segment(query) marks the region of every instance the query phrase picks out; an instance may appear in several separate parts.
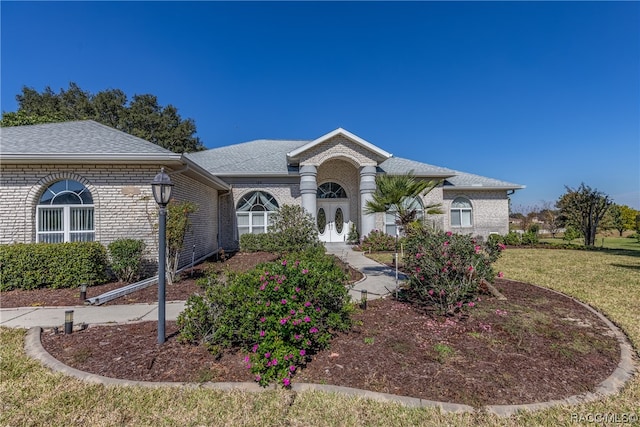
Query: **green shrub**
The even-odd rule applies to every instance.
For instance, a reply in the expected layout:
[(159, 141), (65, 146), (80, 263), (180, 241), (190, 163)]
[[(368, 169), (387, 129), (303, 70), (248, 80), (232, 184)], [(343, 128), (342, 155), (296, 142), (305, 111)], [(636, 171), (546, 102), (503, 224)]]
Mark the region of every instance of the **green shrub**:
[(281, 254), (302, 251), (320, 245), (317, 228), (316, 224), (311, 215), (298, 205), (284, 205), (271, 216), (271, 223), (268, 228), (269, 234), (274, 236), (276, 247)]
[(268, 252), (275, 252), (276, 248), (276, 240), (271, 233), (265, 233), (255, 234), (245, 233), (240, 236), (240, 250), (243, 252), (259, 252), (263, 251)]
[(389, 251), (394, 251), (396, 247), (396, 238), (383, 232), (379, 230), (374, 230), (363, 238), (362, 244), (360, 246), (360, 250), (370, 252)]
[(334, 332), (349, 329), (351, 306), (346, 281), (346, 275), (338, 265), (319, 248), (291, 255), (277, 262), (264, 264), (249, 272), (232, 276), (226, 284), (210, 279), (204, 296), (193, 296), (188, 301), (185, 309), (178, 319), (181, 342), (205, 343), (213, 353), (227, 347), (239, 347), (248, 353), (244, 361), (259, 383), (264, 386), (276, 381), (287, 388), (297, 369), (304, 365), (310, 355), (327, 346)]
[(522, 243), (521, 238), (519, 233), (512, 231), (511, 231), (506, 235), (505, 235), (503, 239), (503, 243), (506, 245), (513, 246), (517, 246), (521, 244)]
[(119, 281), (126, 282), (130, 282), (140, 276), (140, 272), (142, 265), (145, 244), (142, 240), (130, 239), (119, 239), (112, 242), (108, 245), (108, 250), (110, 258), (110, 264), (111, 270)]
[(570, 241), (583, 237), (583, 234), (577, 229), (573, 227), (570, 226), (566, 228), (566, 229), (563, 236), (563, 240)]
[(405, 246), (405, 264), (409, 275), (408, 288), (409, 297), (413, 302), (427, 306), (434, 306), (440, 314), (450, 314), (460, 309), (465, 304), (473, 303), (482, 280), (493, 282), (495, 275), (491, 264), (497, 260), (504, 245), (493, 241), (483, 243), (469, 236), (434, 230), (422, 229), (412, 231), (408, 236)]
[(77, 287), (84, 282), (90, 285), (106, 283), (107, 277), (107, 253), (105, 247), (98, 242), (75, 242), (50, 244), (43, 243), (0, 245), (0, 290), (5, 291), (13, 289), (33, 289), (45, 287), (54, 288), (68, 288)]
[(270, 224), (268, 233), (254, 234), (247, 233), (240, 236), (240, 251), (255, 252), (259, 251), (274, 252), (280, 254), (303, 251), (309, 248), (320, 246), (316, 226), (312, 218), (301, 206), (293, 205), (284, 205), (270, 217)]
[(525, 245), (533, 245), (538, 243), (539, 241), (538, 234), (534, 232), (530, 231), (526, 232), (522, 235), (522, 244)]

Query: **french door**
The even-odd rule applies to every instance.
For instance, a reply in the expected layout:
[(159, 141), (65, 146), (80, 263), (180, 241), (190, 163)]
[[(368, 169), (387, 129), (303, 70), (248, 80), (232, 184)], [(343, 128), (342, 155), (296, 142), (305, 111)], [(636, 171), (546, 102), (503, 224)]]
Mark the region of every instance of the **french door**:
[(344, 200), (337, 201), (335, 200), (318, 200), (318, 210), (316, 215), (319, 235), (319, 239), (323, 242), (345, 242), (351, 226), (348, 201)]

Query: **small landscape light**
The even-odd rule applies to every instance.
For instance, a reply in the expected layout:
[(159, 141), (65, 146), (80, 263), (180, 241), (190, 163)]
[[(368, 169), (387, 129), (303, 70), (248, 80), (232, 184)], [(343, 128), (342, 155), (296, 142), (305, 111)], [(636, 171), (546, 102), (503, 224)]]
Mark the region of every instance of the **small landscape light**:
[(86, 283), (82, 283), (80, 289), (80, 300), (84, 302), (86, 299), (87, 288), (87, 284)]
[(73, 331), (73, 317), (74, 311), (72, 310), (68, 310), (66, 311), (65, 312), (65, 325), (64, 323), (65, 330), (65, 334), (71, 334)]
[(366, 310), (367, 308), (367, 302), (368, 292), (366, 289), (362, 289), (361, 292), (361, 307)]

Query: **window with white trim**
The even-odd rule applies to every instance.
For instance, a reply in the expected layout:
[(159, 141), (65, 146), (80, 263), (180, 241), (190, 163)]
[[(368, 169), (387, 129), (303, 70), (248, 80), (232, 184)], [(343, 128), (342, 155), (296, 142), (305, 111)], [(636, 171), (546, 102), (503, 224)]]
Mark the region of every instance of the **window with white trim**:
[(37, 206), (36, 219), (36, 242), (53, 243), (87, 241), (93, 241), (95, 237), (94, 212), (93, 198), (90, 192), (84, 185), (77, 181), (68, 179), (53, 183), (44, 191)]
[(258, 234), (266, 233), (269, 225), (270, 217), (279, 207), (277, 202), (271, 194), (260, 191), (255, 191), (247, 194), (240, 199), (237, 205), (236, 212), (239, 236), (246, 233)]
[[(424, 207), (419, 197), (414, 197), (412, 198), (406, 198), (403, 202), (404, 207), (407, 211), (414, 210), (416, 211), (416, 215), (415, 219), (421, 221), (424, 219)], [(397, 228), (397, 211), (393, 210), (390, 210), (385, 213), (385, 232), (390, 235), (395, 236)]]
[(451, 207), (451, 227), (470, 227), (473, 225), (472, 214), (472, 206), (470, 202), (467, 198), (462, 197), (458, 197), (453, 200)]
[(343, 187), (338, 184), (334, 182), (328, 182), (320, 185), (317, 189), (317, 199), (340, 199), (347, 198), (347, 194)]

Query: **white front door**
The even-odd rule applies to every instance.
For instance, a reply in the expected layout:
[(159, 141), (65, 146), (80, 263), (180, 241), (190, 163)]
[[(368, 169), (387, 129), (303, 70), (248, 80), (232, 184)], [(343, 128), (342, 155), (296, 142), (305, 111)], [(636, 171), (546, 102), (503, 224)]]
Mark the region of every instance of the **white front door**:
[(319, 199), (317, 203), (317, 220), (319, 235), (319, 239), (323, 242), (345, 242), (351, 227), (351, 223), (349, 215), (348, 200), (321, 200)]

